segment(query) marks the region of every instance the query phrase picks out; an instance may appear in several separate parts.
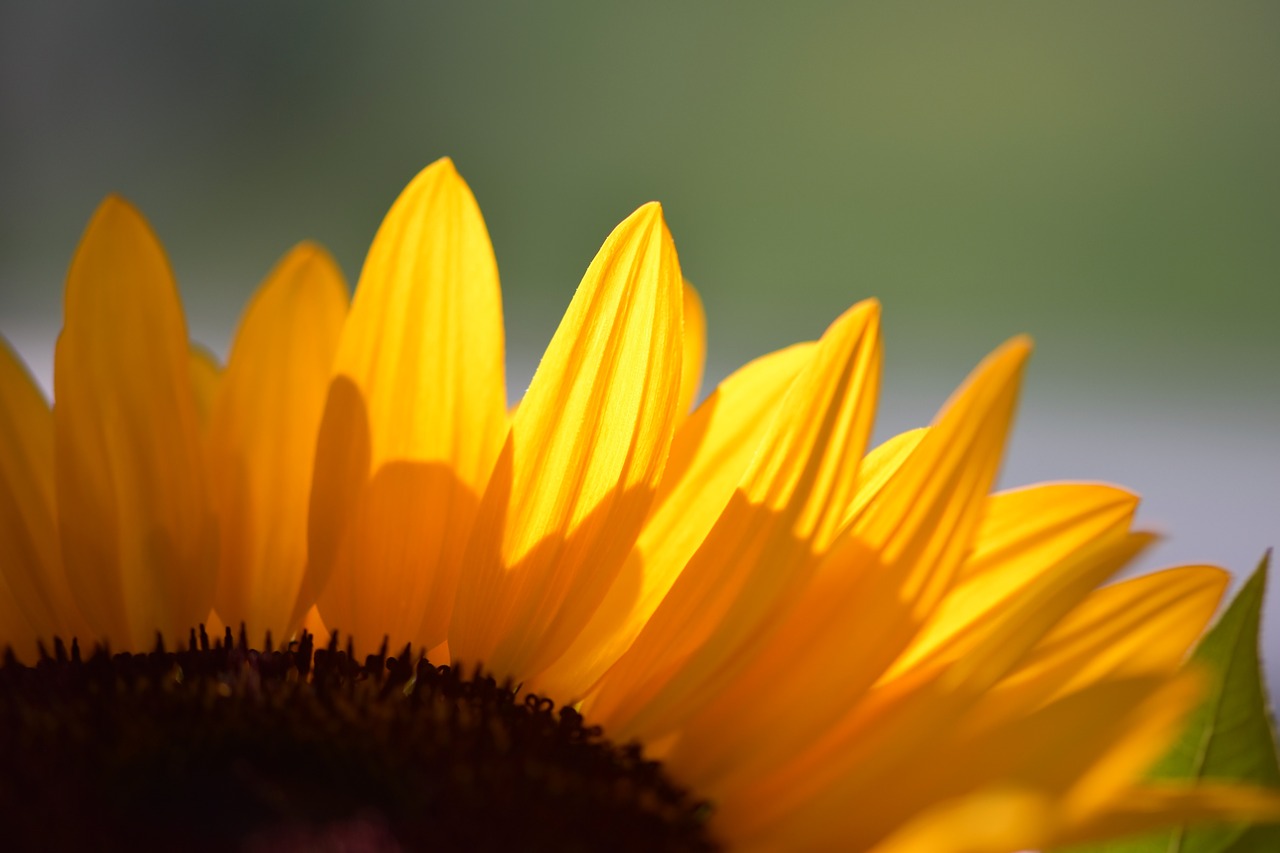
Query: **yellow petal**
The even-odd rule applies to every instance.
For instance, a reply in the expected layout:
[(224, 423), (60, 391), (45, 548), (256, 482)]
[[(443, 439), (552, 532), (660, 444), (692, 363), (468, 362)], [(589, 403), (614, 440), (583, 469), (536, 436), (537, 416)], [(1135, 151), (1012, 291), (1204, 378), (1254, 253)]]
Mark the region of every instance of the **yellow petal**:
[(1093, 592), (1042, 640), (1016, 672), (1006, 679), (1004, 689), (1038, 690), (1046, 702), (1100, 680), (1152, 674), (1171, 674), (1182, 662), (1211, 619), (1228, 585), (1229, 574), (1213, 566), (1186, 566), (1134, 578)]
[[(1118, 794), (1133, 787), (1147, 770), (1170, 746), (1181, 731), (1184, 719), (1204, 693), (1204, 678), (1199, 670), (1188, 670), (1166, 680), (1160, 688), (1131, 709), (1116, 708), (1112, 712), (1122, 719), (1122, 724), (1103, 749), (1091, 751), (1086, 744), (1081, 753), (1094, 756), (1086, 771), (1063, 776), (1072, 780), (1064, 804), (1064, 812), (1073, 820), (1080, 821), (1107, 808)], [(1092, 684), (1058, 702), (1066, 706), (1074, 698), (1099, 693), (1109, 684), (1141, 683), (1147, 679), (1135, 678)], [(1105, 707), (1105, 702), (1091, 701), (1091, 708)], [(1067, 730), (1059, 730), (1061, 737), (1071, 737)], [(1078, 730), (1079, 724), (1068, 721), (1073, 730)], [(1044, 772), (1046, 768), (1036, 768), (1036, 772)], [(1066, 759), (1055, 755), (1053, 759)]]
[(920, 614), (928, 613), (950, 587), (980, 521), (983, 499), (995, 479), (1011, 423), (1022, 371), (1031, 349), (1030, 340), (1018, 337), (987, 357), (944, 409), (936, 422), (875, 498), (853, 520), (849, 529), (886, 563), (910, 574), (900, 590)]
[(685, 281), (683, 287), (683, 345), (679, 411), (682, 414), (690, 412), (696, 400), (704, 370), (706, 351), (706, 319), (701, 297), (689, 282)]
[(908, 668), (941, 659), (953, 660), (965, 654), (979, 638), (994, 628), (993, 615), (1001, 611), (1039, 577), (1056, 566), (1068, 555), (1093, 541), (1127, 531), (1139, 501), (1135, 495), (1110, 486), (1090, 484), (1044, 484), (1001, 493), (988, 498), (973, 549), (961, 568), (959, 581), (894, 666), (888, 677), (895, 677)]
[(987, 501), (973, 551), (962, 568), (961, 576), (966, 579), (1002, 569), (1014, 561), (1049, 563), (1118, 526), (1128, 526), (1137, 507), (1138, 496), (1119, 487), (1097, 483), (1048, 483), (1019, 488), (992, 495)]
[(618, 226), (592, 262), (513, 419), (510, 437), (484, 498), (466, 560), (467, 572), (458, 589), (457, 616), (448, 638), (452, 656), (460, 660), (485, 663), (501, 675), (533, 676), (557, 659), (587, 623), (620, 570), (649, 509), (670, 448), (678, 413), (681, 363), (681, 277), (675, 250), (658, 205), (649, 203)]
[[(997, 786), (1035, 792), (1056, 805), (1054, 811), (1061, 819), (1074, 820), (1079, 813), (1073, 799), (1082, 780), (1094, 779), (1094, 770), (1107, 764), (1109, 756), (1143, 740), (1147, 729), (1164, 736), (1168, 734), (1167, 717), (1178, 717), (1186, 707), (1180, 688), (1161, 676), (1096, 684), (1037, 712), (976, 736), (966, 734), (965, 719), (973, 700), (963, 692), (921, 690), (859, 733), (843, 752), (827, 758), (840, 769), (802, 797), (785, 816), (752, 815), (743, 822), (765, 837), (784, 838), (800, 847), (828, 849), (839, 842), (852, 850), (872, 845), (900, 830), (933, 804)], [(1134, 781), (1127, 771), (1108, 776), (1111, 785)], [(1169, 702), (1168, 713), (1159, 710), (1159, 702)], [(848, 809), (851, 802), (859, 803), (859, 810)]]
[(911, 821), (885, 841), (875, 845), (872, 853), (1004, 853), (1039, 847), (1055, 823), (1052, 801), (1042, 795), (1013, 786), (983, 791), (940, 803)]
[(785, 416), (776, 420), (774, 431), (744, 477), (741, 488), (746, 500), (783, 513), (791, 524), (791, 532), (818, 552), (825, 550), (843, 524), (843, 513), (856, 490), (858, 472), (874, 418), (882, 358), (879, 330), (879, 304), (869, 299), (846, 312), (823, 336), (810, 366), (799, 375), (788, 396)]
[(386, 216), (368, 252), (341, 341), (334, 372), (352, 379), (364, 395), (372, 428), (372, 465), (391, 459), (438, 460), (450, 464), (467, 486), (478, 492), (485, 483), (506, 433), (503, 323), (497, 269), (488, 233), (473, 194), (447, 157), (426, 168), (405, 188)]
[[(779, 677), (791, 686), (758, 692), (751, 702), (752, 711), (731, 727), (709, 735), (710, 725), (698, 727), (703, 739), (691, 738), (690, 764), (699, 748), (722, 755), (747, 731), (774, 729), (763, 739), (751, 740), (755, 762), (789, 761), (788, 751), (821, 742), (823, 733), (841, 731), (835, 724), (903, 649), (945, 593), (970, 544), (985, 494), (994, 478), (1011, 420), (1023, 364), (1030, 350), (1026, 341), (1016, 340), (987, 358), (950, 402), (914, 450), (858, 516), (815, 576), (815, 583), (794, 614), (775, 622), (777, 635), (760, 637), (755, 648), (745, 647), (737, 659), (741, 671), (732, 693)], [(742, 789), (741, 819), (764, 820), (767, 812), (799, 807), (811, 785), (820, 785), (814, 763), (828, 775), (838, 769), (813, 748), (791, 762), (796, 769), (751, 781), (746, 773), (722, 780), (726, 790)], [(816, 695), (819, 700), (796, 710), (770, 698), (797, 695)], [(730, 693), (722, 672), (709, 681), (721, 697)], [(929, 703), (921, 714), (941, 713), (946, 720), (945, 707)], [(714, 765), (700, 757), (710, 776), (716, 776)]]
[(83, 612), (94, 630), (120, 647), (150, 648), (158, 630), (170, 637), (183, 637), (210, 612), (216, 578), (217, 530), (208, 500), (198, 414), (192, 387), (187, 329), (166, 257), (148, 225), (132, 207), (113, 196), (101, 205), (85, 231), (67, 277), (64, 326), (55, 354), (55, 430), (57, 501), (62, 549), (70, 585)]
[[(1046, 571), (1035, 575), (1020, 594), (989, 615), (978, 637), (948, 670), (947, 679), (976, 693), (988, 689), (1025, 662), (1033, 648), (1097, 587), (1115, 574), (1153, 542), (1155, 537), (1145, 533), (1117, 533), (1100, 537), (1080, 547)], [(1009, 695), (1004, 701), (1013, 708), (1021, 708), (1028, 697)]]
[[(730, 681), (723, 671), (708, 704), (683, 726), (685, 735), (668, 760), (685, 777), (704, 786), (719, 784), (726, 773), (745, 780), (758, 775), (767, 764), (785, 762), (839, 720), (893, 660), (918, 629), (931, 604), (921, 600), (938, 582), (924, 577), (927, 572), (950, 573), (966, 550), (963, 546), (924, 566), (884, 561), (883, 554), (869, 549), (857, 522), (821, 562), (790, 608), (755, 634), (735, 655), (738, 672)], [(988, 361), (868, 505), (903, 499), (894, 491), (912, 480), (913, 468), (924, 460), (935, 461), (940, 441), (967, 443), (971, 451), (933, 469), (941, 484), (926, 481), (920, 490), (938, 506), (932, 509), (903, 501), (923, 517), (944, 520), (919, 526), (913, 535), (925, 541), (942, 534), (967, 511), (958, 502), (975, 500), (970, 490), (989, 488), (1011, 416), (1021, 362), (1015, 354)], [(904, 556), (927, 552), (927, 544), (913, 544), (903, 548)], [(738, 755), (743, 743), (753, 743), (749, 758)], [(809, 698), (798, 706), (791, 698), (800, 694)]]
[(50, 408), (27, 370), (6, 341), (0, 338), (0, 647), (11, 644), (22, 658), (32, 661), (37, 637), (49, 643), (56, 634), (67, 638), (83, 629), (66, 583), (60, 557), (55, 504), (53, 422)]
[(1170, 783), (1150, 783), (1116, 794), (1097, 812), (1060, 832), (1053, 841), (1055, 845), (1082, 844), (1169, 827), (1177, 822), (1183, 826), (1206, 823), (1229, 823), (1280, 822), (1280, 791), (1233, 785), (1223, 782), (1199, 781), (1193, 787)]
[(794, 378), (812, 356), (813, 344), (800, 344), (757, 359), (732, 374), (678, 429), (655, 501), (642, 531), (619, 576), (583, 632), (557, 662), (530, 686), (533, 691), (567, 699), (581, 696), (633, 641), (724, 509), (766, 434)]
[[(433, 646), (445, 638), (463, 549), (473, 521), (475, 499), (483, 489), (506, 434), (503, 323), (496, 265), (485, 225), (473, 195), (448, 158), (430, 165), (410, 183), (389, 211), (369, 251), (343, 332), (321, 428), (312, 501), (309, 562), (302, 598), (319, 597), (325, 623), (375, 645), (385, 631), (398, 638)], [(406, 465), (416, 473), (396, 478), (396, 504), (368, 492), (379, 469), (387, 464)], [(360, 582), (365, 572), (387, 582), (389, 599), (376, 599)], [(360, 550), (377, 540), (381, 562), (375, 563)], [(378, 500), (382, 515), (358, 503)], [(342, 588), (353, 597), (328, 591)], [(394, 612), (383, 610), (394, 599)]]
[(606, 724), (616, 736), (652, 739), (674, 729), (682, 709), (695, 694), (715, 693), (717, 672), (742, 644), (755, 636), (762, 621), (784, 606), (812, 569), (813, 553), (823, 551), (841, 522), (857, 483), (857, 470), (870, 429), (880, 365), (878, 305), (864, 302), (833, 323), (791, 386), (779, 412), (734, 495), (705, 540), (627, 652), (609, 672), (587, 704), (594, 719)]
[(880, 492), (902, 465), (914, 452), (927, 432), (927, 428), (918, 428), (894, 436), (869, 452), (859, 468), (857, 486), (851, 503), (846, 513), (844, 526), (850, 524)]
[[(1129, 788), (1176, 733), (1178, 722), (1199, 694), (1199, 679), (1193, 676), (1146, 677), (1095, 683), (1076, 695), (973, 737), (966, 737), (963, 720), (950, 729), (950, 741), (933, 750), (934, 759), (892, 792), (900, 819), (920, 811), (931, 800), (945, 799), (990, 786), (1010, 786), (1035, 791), (1054, 804), (1052, 831), (1037, 843), (1048, 842), (1059, 829), (1083, 822)], [(876, 811), (876, 819), (892, 817), (893, 807)]]
[(290, 624), (306, 562), (306, 524), (317, 432), (347, 302), (344, 280), (330, 256), (318, 246), (303, 243), (291, 251), (270, 273), (246, 309), (233, 344), (211, 422), (209, 441), (211, 487), (221, 526), (220, 568), (214, 608), (232, 626), (243, 624), (255, 643), (269, 630), (278, 639), (287, 639), (297, 626)]
[(223, 370), (212, 353), (200, 344), (191, 344), (189, 368), (192, 385), (195, 396), (198, 418), (202, 428), (207, 429), (210, 421), (220, 385)]

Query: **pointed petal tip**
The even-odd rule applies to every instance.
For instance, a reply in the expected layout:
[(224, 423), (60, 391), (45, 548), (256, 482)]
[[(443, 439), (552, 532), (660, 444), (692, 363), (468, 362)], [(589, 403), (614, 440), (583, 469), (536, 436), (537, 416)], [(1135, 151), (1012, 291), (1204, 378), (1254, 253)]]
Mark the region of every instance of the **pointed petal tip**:
[(883, 307), (879, 299), (872, 297), (860, 301), (854, 305), (852, 310), (857, 311), (866, 315), (866, 322), (871, 325), (875, 326), (879, 326), (883, 313)]
[(662, 204), (657, 201), (649, 201), (642, 205), (633, 213), (631, 218), (641, 221), (649, 222), (656, 221), (665, 221)]
[(859, 331), (859, 335), (869, 333), (874, 336), (878, 336), (881, 322), (882, 306), (878, 300), (872, 298), (859, 301), (844, 311), (829, 327), (828, 334), (837, 329), (843, 329), (847, 332), (856, 327)]
[(127, 199), (118, 193), (111, 193), (104, 197), (95, 210), (91, 218), (88, 230), (98, 226), (122, 220), (146, 224), (145, 218), (137, 207)]
[(286, 254), (283, 260), (293, 262), (301, 266), (314, 263), (322, 264), (335, 270), (339, 269), (336, 261), (326, 247), (318, 242), (308, 239), (304, 239), (293, 246)]
[(1024, 334), (1020, 334), (1011, 339), (1002, 346), (1000, 350), (1021, 361), (1027, 360), (1034, 351), (1034, 342), (1030, 335)]
[(977, 370), (982, 371), (990, 370), (1013, 376), (1020, 376), (1033, 352), (1034, 346), (1030, 336), (1023, 334), (1010, 339), (991, 352), (983, 361)]
[[(670, 243), (672, 239), (664, 218), (661, 204), (654, 200), (639, 207), (614, 228), (606, 242), (606, 246), (616, 246), (636, 239), (647, 245), (654, 241), (665, 241)], [(682, 284), (682, 277), (677, 277), (676, 282)]]
[(420, 176), (432, 176), (438, 179), (462, 182), (462, 178), (460, 173), (451, 157), (443, 156), (430, 164), (421, 171)]
[(460, 174), (451, 158), (446, 156), (434, 161), (419, 171), (407, 184), (401, 195), (403, 197), (416, 189), (430, 187), (432, 192), (459, 187), (466, 187), (465, 181)]

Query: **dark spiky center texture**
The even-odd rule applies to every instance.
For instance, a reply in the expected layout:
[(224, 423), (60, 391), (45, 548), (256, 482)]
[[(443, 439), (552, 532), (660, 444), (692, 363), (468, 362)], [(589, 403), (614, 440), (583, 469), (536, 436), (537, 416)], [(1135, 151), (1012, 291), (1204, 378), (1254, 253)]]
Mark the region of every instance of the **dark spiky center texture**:
[(463, 850), (714, 850), (705, 830), (706, 805), (692, 800), (634, 745), (614, 746), (576, 712), (484, 676), (432, 665), (406, 648), (397, 658), (383, 652), (358, 661), (333, 638), (327, 648), (315, 649), (310, 634), (282, 649), (251, 650), (242, 633), (211, 642), (203, 630), (181, 651), (113, 655), (101, 647), (86, 657), (60, 643), (32, 667), (7, 654), (0, 670), (0, 835), (5, 849), (331, 851)]

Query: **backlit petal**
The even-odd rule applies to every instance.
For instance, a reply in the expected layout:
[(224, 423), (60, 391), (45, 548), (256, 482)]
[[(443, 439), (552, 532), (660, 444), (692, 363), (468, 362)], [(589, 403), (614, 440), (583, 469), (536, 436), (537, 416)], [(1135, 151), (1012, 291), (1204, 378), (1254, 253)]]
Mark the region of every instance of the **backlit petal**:
[(55, 505), (53, 421), (49, 406), (27, 370), (6, 341), (0, 338), (0, 648), (11, 643), (20, 656), (31, 661), (37, 637), (49, 643), (54, 635), (83, 630), (61, 566)]
[(942, 802), (928, 809), (873, 848), (872, 853), (1004, 853), (1038, 847), (1043, 839), (1048, 838), (1055, 821), (1052, 802), (1046, 797), (1024, 789), (1007, 787), (989, 790)]
[(1002, 493), (988, 497), (973, 549), (961, 568), (959, 581), (894, 666), (890, 678), (913, 666), (941, 658), (956, 659), (994, 626), (992, 617), (1023, 593), (1030, 584), (1076, 550), (1100, 538), (1125, 532), (1131, 523), (1138, 501), (1137, 496), (1111, 486), (1088, 484), (1044, 484)]
[(222, 376), (222, 369), (213, 353), (201, 345), (192, 344), (190, 354), (190, 375), (195, 398), (198, 418), (202, 428), (207, 429), (211, 418)]
[(864, 303), (848, 311), (825, 333), (808, 364), (800, 371), (764, 441), (717, 523), (628, 651), (608, 673), (587, 705), (593, 718), (607, 725), (617, 736), (654, 738), (670, 730), (693, 695), (715, 693), (719, 669), (742, 644), (756, 635), (763, 620), (786, 604), (812, 568), (813, 552), (824, 550), (840, 525), (857, 484), (857, 470), (870, 430), (880, 366), (879, 312), (876, 303)]
[[(900, 499), (895, 493), (924, 460), (935, 465), (937, 442), (968, 445), (972, 450), (930, 470), (943, 483), (924, 482), (920, 500), (937, 504), (919, 518), (946, 520), (923, 523), (913, 534), (926, 542), (905, 546), (901, 563), (887, 562), (869, 547), (856, 523), (821, 562), (786, 614), (771, 621), (737, 652), (732, 680), (719, 673), (720, 686), (703, 708), (684, 725), (684, 734), (668, 761), (714, 796), (729, 774), (740, 780), (754, 779), (765, 766), (786, 761), (834, 725), (882, 673), (918, 629), (930, 606), (926, 598), (939, 582), (922, 576), (929, 571), (949, 575), (966, 549), (944, 551), (925, 567), (908, 562), (914, 555), (927, 552), (928, 540), (939, 535), (965, 536), (960, 503), (973, 501), (970, 489), (988, 490), (1010, 421), (1018, 384), (1020, 359), (1013, 355), (988, 360), (869, 504)], [(740, 743), (756, 743), (749, 757), (737, 754)], [(794, 696), (806, 696), (804, 703), (793, 702)], [(920, 503), (910, 503), (913, 512), (921, 510)]]
[(696, 400), (705, 367), (706, 347), (706, 319), (702, 301), (696, 290), (689, 282), (685, 281), (683, 287), (683, 344), (679, 410), (682, 415), (691, 411)]
[(217, 529), (208, 499), (198, 413), (191, 378), (187, 329), (168, 263), (161, 247), (140, 214), (121, 199), (109, 198), (101, 205), (88, 226), (67, 275), (64, 327), (55, 352), (55, 432), (57, 501), (63, 557), (72, 591), (93, 629), (120, 647), (149, 648), (157, 631), (179, 638), (209, 614), (216, 579)]
[(1173, 783), (1147, 783), (1112, 796), (1105, 806), (1074, 825), (1063, 829), (1054, 842), (1063, 845), (1094, 842), (1169, 827), (1175, 823), (1185, 826), (1206, 823), (1253, 823), (1266, 818), (1280, 823), (1280, 793), (1272, 789), (1263, 789), (1203, 780), (1190, 787)]
[(1018, 337), (989, 356), (950, 401), (938, 419), (876, 497), (853, 519), (850, 530), (866, 545), (879, 554), (882, 562), (910, 574), (900, 591), (921, 615), (930, 611), (950, 587), (980, 521), (983, 498), (995, 480), (1011, 424), (1023, 368), (1031, 349), (1029, 340)]
[(1019, 669), (1006, 680), (1001, 690), (1041, 690), (1046, 702), (1103, 679), (1155, 674), (1171, 674), (1182, 662), (1215, 613), (1229, 581), (1229, 574), (1213, 566), (1187, 566), (1141, 576), (1094, 591), (1065, 617), (1036, 647)]
[(535, 682), (532, 689), (557, 697), (581, 697), (613, 661), (631, 644), (723, 511), (756, 452), (797, 373), (812, 356), (813, 344), (802, 344), (756, 359), (727, 378), (677, 431), (668, 464), (648, 519), (622, 571), (589, 623), (562, 658)]
[[(368, 254), (343, 331), (321, 429), (312, 500), (309, 562), (302, 600), (318, 596), (326, 624), (374, 643), (384, 634), (433, 646), (445, 638), (463, 549), (472, 524), (476, 499), (483, 489), (506, 434), (503, 323), (496, 265), (485, 226), (473, 194), (446, 158), (428, 167), (409, 184), (388, 213)], [(386, 595), (380, 599), (363, 584), (364, 575), (376, 575)], [(380, 468), (395, 464), (397, 472), (378, 479)], [(363, 550), (376, 546), (376, 558)]]
[(266, 630), (285, 640), (297, 626), (290, 624), (306, 560), (306, 524), (317, 432), (347, 302), (344, 282), (331, 257), (318, 246), (303, 244), (291, 251), (271, 272), (246, 309), (233, 345), (213, 414), (209, 440), (211, 486), (221, 526), (220, 571), (214, 606), (228, 625), (244, 624), (253, 642), (260, 642)]
[(648, 512), (672, 442), (678, 412), (681, 369), (681, 277), (675, 250), (658, 205), (649, 203), (618, 226), (589, 267), (513, 419), (510, 436), (484, 498), (466, 560), (467, 571), (459, 588), (455, 625), (448, 638), (454, 659), (485, 663), (501, 675), (533, 676), (556, 660), (588, 622), (622, 566)]

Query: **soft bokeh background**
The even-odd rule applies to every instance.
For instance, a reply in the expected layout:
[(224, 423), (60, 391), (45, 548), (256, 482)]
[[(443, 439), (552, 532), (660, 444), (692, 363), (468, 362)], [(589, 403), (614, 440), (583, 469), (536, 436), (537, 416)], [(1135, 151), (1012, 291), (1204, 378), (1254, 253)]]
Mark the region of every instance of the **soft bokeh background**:
[[(1171, 536), (1142, 566), (1208, 560), (1245, 573), (1280, 532), (1280, 6), (1266, 2), (976, 5), (726, 4), (381, 4), (157, 2), (97, 4), (3, 4), (0, 17), (0, 328), (47, 382), (65, 268), (80, 231), (103, 194), (118, 190), (143, 207), (169, 249), (195, 335), (224, 353), (240, 306), (275, 259), (303, 237), (326, 242), (353, 281), (380, 215), (414, 172), (441, 155), (452, 155), (483, 205), (503, 276), (513, 398), (521, 393), (582, 271), (612, 226), (642, 201), (662, 199), (688, 274), (708, 304), (712, 381), (750, 357), (820, 332), (849, 303), (872, 294), (884, 301), (887, 365), (879, 435), (923, 423), (983, 353), (1018, 331), (1039, 341), (1004, 479), (1008, 485), (1053, 478), (1111, 479), (1144, 494), (1144, 520)], [(1273, 593), (1265, 645), (1273, 684), (1280, 681), (1280, 608)]]

